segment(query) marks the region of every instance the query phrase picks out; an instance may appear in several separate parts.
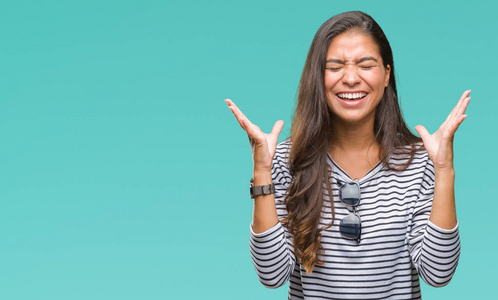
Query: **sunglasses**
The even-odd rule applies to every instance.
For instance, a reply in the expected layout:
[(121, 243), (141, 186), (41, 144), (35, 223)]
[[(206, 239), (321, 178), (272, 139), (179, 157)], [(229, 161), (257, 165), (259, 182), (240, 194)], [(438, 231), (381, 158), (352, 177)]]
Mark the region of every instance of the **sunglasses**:
[(353, 209), (353, 213), (347, 216), (340, 221), (340, 225), (339, 229), (342, 236), (347, 239), (356, 240), (359, 244), (361, 235), (361, 221), (359, 216), (357, 212), (357, 208), (360, 202), (360, 188), (358, 179), (353, 180), (355, 181), (348, 182), (342, 185), (339, 190), (339, 197), (341, 201), (347, 206), (351, 206)]

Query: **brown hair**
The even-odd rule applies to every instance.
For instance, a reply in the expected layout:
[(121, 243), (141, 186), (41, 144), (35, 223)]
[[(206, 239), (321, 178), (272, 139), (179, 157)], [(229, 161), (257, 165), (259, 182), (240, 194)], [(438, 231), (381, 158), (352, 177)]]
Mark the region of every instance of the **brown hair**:
[[(334, 212), (330, 179), (331, 170), (327, 160), (327, 153), (334, 117), (329, 109), (324, 85), (324, 75), (327, 50), (333, 38), (340, 34), (352, 29), (359, 30), (373, 38), (377, 45), (385, 67), (390, 66), (391, 72), (389, 83), (385, 90), (382, 98), (376, 109), (374, 128), (375, 137), (381, 148), (381, 161), (387, 167), (393, 169), (404, 169), (410, 164), (417, 149), (414, 144), (421, 140), (411, 133), (403, 119), (398, 101), (392, 51), (386, 36), (378, 24), (367, 14), (357, 11), (353, 11), (336, 15), (325, 22), (319, 29), (313, 39), (305, 64), (300, 82), (296, 109), (291, 130), (290, 171), (293, 178), (285, 200), (288, 216), (282, 220), (292, 237), (295, 254), (307, 273), (311, 273), (316, 264), (324, 264), (320, 257), (323, 247), (320, 242), (321, 232), (333, 225)], [(332, 222), (324, 227), (319, 226), (323, 207), (324, 187), (326, 188), (331, 199), (332, 215)], [(411, 158), (403, 165), (390, 165), (388, 161), (391, 154), (399, 151), (400, 147), (412, 145), (408, 149)]]

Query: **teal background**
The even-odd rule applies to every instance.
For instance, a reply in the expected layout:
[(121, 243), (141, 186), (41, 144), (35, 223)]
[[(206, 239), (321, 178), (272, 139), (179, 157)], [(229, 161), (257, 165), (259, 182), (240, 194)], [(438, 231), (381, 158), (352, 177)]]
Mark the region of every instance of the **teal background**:
[(455, 138), (456, 191), (462, 243), (460, 263), (451, 284), (441, 289), (423, 286), (424, 299), (489, 299), (494, 295), (497, 269), (496, 175), (497, 118), (496, 81), (498, 51), (496, 1), (392, 1), (80, 1), (0, 1), (0, 299), (287, 299), (287, 287), (274, 290), (264, 288), (258, 281), (250, 259), (248, 242), (252, 203), (248, 196), (248, 181), (252, 174), (252, 162), (247, 138), (222, 100), (231, 97), (252, 121), (268, 132), (278, 118), (286, 121), (280, 141), (288, 135), (297, 86), (310, 42), (319, 26), (332, 15), (349, 10), (362, 10), (372, 15), (383, 28), (393, 47), (402, 109), (411, 128), (421, 123), (434, 132), (466, 88), (473, 90), (467, 118)]

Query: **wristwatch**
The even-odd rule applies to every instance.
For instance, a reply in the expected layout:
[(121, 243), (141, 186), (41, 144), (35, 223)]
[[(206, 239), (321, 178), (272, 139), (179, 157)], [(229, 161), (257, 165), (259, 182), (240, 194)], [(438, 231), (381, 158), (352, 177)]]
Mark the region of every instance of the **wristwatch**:
[(253, 200), (255, 196), (263, 195), (274, 194), (275, 192), (275, 185), (273, 184), (254, 186), (254, 180), (255, 179), (251, 178), (250, 183), (250, 196)]

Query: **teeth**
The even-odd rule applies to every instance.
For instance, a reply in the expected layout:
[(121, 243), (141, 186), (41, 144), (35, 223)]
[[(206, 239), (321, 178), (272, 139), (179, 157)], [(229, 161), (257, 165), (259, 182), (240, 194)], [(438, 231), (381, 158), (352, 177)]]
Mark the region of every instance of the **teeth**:
[(357, 99), (362, 98), (367, 95), (365, 94), (367, 93), (339, 93), (338, 96), (343, 99)]

